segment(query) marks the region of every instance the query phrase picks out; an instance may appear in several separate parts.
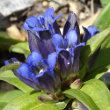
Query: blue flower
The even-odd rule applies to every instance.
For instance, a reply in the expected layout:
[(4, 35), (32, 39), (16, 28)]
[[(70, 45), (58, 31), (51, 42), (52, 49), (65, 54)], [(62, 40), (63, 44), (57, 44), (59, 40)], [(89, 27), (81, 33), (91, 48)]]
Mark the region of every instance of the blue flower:
[[(70, 12), (66, 23), (64, 27), (63, 33), (62, 36), (57, 24), (56, 21), (61, 15), (60, 15), (55, 18), (54, 17), (54, 12), (53, 8), (48, 8), (50, 9), (47, 9), (44, 15), (40, 15), (36, 17), (31, 17), (24, 23), (24, 27), (28, 32), (28, 38), (29, 46), (31, 53), (27, 58), (27, 62), (25, 63), (19, 62), (17, 59), (13, 58), (7, 61), (5, 61), (5, 64), (12, 63), (17, 63), (15, 62), (21, 63), (21, 65), (17, 70), (13, 70), (14, 74), (22, 81), (26, 84), (33, 88), (37, 90), (42, 90), (51, 93), (57, 92), (58, 90), (63, 88), (63, 90), (65, 89), (63, 84), (72, 78), (72, 79), (67, 86), (67, 88), (76, 76), (78, 72), (80, 63), (80, 52), (82, 47), (86, 45), (87, 40), (99, 32), (95, 26), (89, 26), (87, 29), (83, 26), (84, 32), (83, 38), (81, 38), (79, 28), (77, 21), (77, 16), (72, 12)], [(93, 59), (97, 58), (96, 57), (97, 52), (93, 55)]]
[(57, 24), (56, 21), (60, 16), (61, 18), (61, 15), (58, 15), (58, 16), (54, 18), (54, 12), (53, 8), (50, 8), (46, 10), (44, 14), (44, 17), (43, 15), (39, 15), (36, 17), (33, 16), (33, 17), (28, 18), (26, 22), (24, 22), (24, 30), (25, 28), (28, 32), (28, 37), (29, 47), (31, 52), (34, 51), (36, 51), (40, 53), (43, 57), (43, 58), (47, 58), (49, 54), (55, 51), (55, 48), (52, 42), (51, 35), (53, 33), (60, 33), (60, 29), (59, 29)]
[[(69, 16), (67, 21), (64, 27), (63, 36), (62, 35), (57, 33), (58, 34), (53, 34), (52, 39), (54, 45), (57, 53), (58, 53), (58, 59), (57, 59), (60, 71), (61, 71), (61, 77), (64, 79), (68, 79), (69, 75), (71, 76), (72, 74), (73, 76), (78, 72), (80, 61), (80, 51), (83, 46), (85, 46), (86, 42), (86, 41), (99, 32), (95, 26), (90, 26), (86, 29), (87, 28), (83, 27), (84, 31), (84, 35), (82, 40), (80, 34), (80, 33), (77, 21), (77, 19), (76, 15), (72, 12), (68, 14), (70, 15)], [(93, 62), (94, 61), (93, 59), (95, 59), (96, 55), (94, 55), (93, 56), (92, 61), (89, 62)], [(96, 51), (96, 54), (99, 52), (99, 49), (97, 53)]]
[[(20, 67), (19, 66), (18, 70), (13, 70), (14, 73), (18, 78), (31, 87), (37, 90), (40, 90), (38, 89), (45, 91), (49, 93), (51, 92), (51, 93), (55, 92), (59, 90), (61, 85), (60, 80), (60, 76), (59, 78), (58, 74), (54, 69), (56, 62), (56, 53), (52, 53), (49, 55), (47, 60), (43, 59), (42, 57), (38, 52), (34, 51), (27, 57), (27, 63), (22, 63)], [(10, 59), (11, 63), (14, 63), (14, 60), (12, 59)], [(9, 61), (6, 62), (10, 63)]]
[(26, 22), (25, 21), (23, 27), (24, 25), (24, 29), (32, 31), (43, 31), (48, 30), (52, 33), (54, 33), (58, 32), (59, 34), (59, 30), (55, 27), (58, 27), (56, 21), (56, 20), (62, 16), (63, 15), (58, 15), (58, 16), (54, 18), (54, 9), (53, 8), (49, 8), (45, 11), (44, 16), (42, 15), (38, 15), (37, 17), (31, 16), (33, 17), (28, 18)]
[(92, 26), (90, 26), (86, 29), (87, 28), (83, 27), (84, 32), (83, 39), (82, 41), (85, 42), (89, 39), (96, 34), (100, 32), (96, 27), (91, 25)]
[(68, 78), (66, 77), (72, 74), (77, 72), (79, 65), (79, 61), (80, 51), (81, 47), (85, 46), (85, 43), (78, 43), (78, 38), (77, 33), (75, 29), (71, 29), (73, 30), (68, 31), (68, 33), (67, 33), (65, 38), (63, 40), (63, 37), (59, 34), (54, 34), (52, 37), (53, 43), (56, 49), (56, 52), (58, 52), (58, 62), (60, 70), (62, 73), (61, 75), (63, 79)]
[(31, 52), (35, 51), (39, 52), (42, 56), (43, 58), (47, 58), (49, 54), (55, 52), (55, 48), (52, 42), (51, 33), (49, 31), (45, 31), (35, 32), (28, 31), (28, 37), (29, 47)]

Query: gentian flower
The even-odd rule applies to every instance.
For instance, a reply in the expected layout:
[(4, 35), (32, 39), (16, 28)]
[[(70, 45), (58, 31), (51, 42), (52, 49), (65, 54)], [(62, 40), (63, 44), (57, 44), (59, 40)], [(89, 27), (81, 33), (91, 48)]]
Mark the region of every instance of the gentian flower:
[(57, 29), (58, 25), (57, 26), (56, 20), (62, 16), (63, 15), (59, 15), (54, 18), (54, 9), (53, 8), (49, 8), (45, 11), (44, 16), (42, 15), (38, 15), (37, 17), (31, 16), (33, 17), (28, 18), (26, 22), (24, 22), (24, 29), (32, 31), (41, 31), (48, 30), (52, 33), (57, 33), (58, 32), (59, 34), (59, 30)]
[(60, 15), (55, 18), (54, 17), (54, 12), (53, 8), (48, 8), (50, 9), (47, 9), (44, 15), (45, 16), (39, 15), (36, 17), (31, 17), (25, 22), (24, 23), (24, 27), (28, 32), (28, 38), (29, 46), (31, 53), (27, 58), (27, 62), (25, 63), (20, 62), (16, 59), (11, 59), (7, 61), (5, 61), (5, 64), (18, 62), (22, 65), (16, 70), (13, 70), (14, 74), (22, 81), (26, 84), (33, 88), (37, 90), (42, 90), (47, 92), (48, 93), (57, 93), (57, 91), (60, 91), (65, 89), (64, 85), (65, 86), (69, 87), (69, 86), (76, 78), (79, 69), (80, 59), (80, 51), (82, 47), (86, 45), (86, 41), (99, 32), (96, 28), (95, 26), (90, 26), (86, 29), (87, 28), (83, 27), (84, 31), (84, 35), (83, 38), (81, 38), (78, 24), (76, 15), (72, 12), (69, 13), (68, 19), (64, 27), (63, 34), (62, 36), (57, 24), (56, 21), (61, 15)]
[[(69, 14), (68, 19), (64, 27), (63, 36), (59, 34), (53, 34), (52, 38), (53, 42), (54, 45), (56, 50), (58, 53), (58, 62), (59, 68), (61, 72), (61, 75), (62, 79), (68, 80), (68, 78), (74, 77), (78, 72), (80, 61), (79, 63), (80, 55), (80, 51), (83, 46), (85, 46), (86, 42), (86, 41), (99, 32), (95, 26), (90, 26), (86, 29), (87, 28), (83, 27), (84, 31), (84, 35), (82, 41), (81, 38), (80, 33), (77, 21), (77, 19), (76, 15), (72, 12), (70, 13)], [(99, 51), (99, 50), (93, 55), (92, 62), (90, 59), (90, 66), (92, 65), (94, 60), (96, 56)]]
[[(59, 89), (61, 85), (60, 84), (60, 78), (57, 73), (54, 69), (54, 67), (56, 63), (56, 61), (54, 60), (56, 57), (56, 53), (53, 53), (49, 55), (47, 60), (44, 60), (40, 54), (38, 52), (34, 51), (27, 57), (27, 63), (22, 63), (20, 67), (19, 66), (18, 70), (13, 70), (14, 74), (21, 80), (28, 85), (37, 90), (39, 90), (39, 89), (47, 92), (50, 93), (58, 91), (58, 89)], [(14, 58), (12, 59), (11, 59), (7, 61), (4, 61), (8, 63), (13, 63), (20, 62), (16, 59)]]

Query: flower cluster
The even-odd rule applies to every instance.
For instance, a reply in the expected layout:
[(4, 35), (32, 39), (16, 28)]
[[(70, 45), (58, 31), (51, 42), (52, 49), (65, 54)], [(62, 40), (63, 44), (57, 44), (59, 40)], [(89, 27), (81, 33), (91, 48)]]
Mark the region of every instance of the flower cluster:
[(64, 27), (63, 33), (62, 36), (60, 30), (56, 21), (58, 18), (62, 16), (63, 15), (60, 15), (54, 18), (54, 12), (53, 8), (48, 8), (50, 9), (47, 9), (44, 15), (39, 15), (36, 17), (31, 17), (27, 19), (28, 20), (24, 22), (24, 27), (28, 32), (28, 38), (29, 46), (31, 53), (27, 58), (27, 62), (25, 63), (19, 62), (17, 59), (13, 58), (7, 61), (6, 60), (6, 64), (10, 63), (14, 63), (18, 62), (22, 64), (21, 65), (17, 70), (13, 70), (14, 74), (22, 81), (31, 87), (37, 90), (42, 90), (47, 92), (48, 93), (53, 93), (53, 94), (59, 91), (65, 90), (65, 88), (68, 88), (70, 84), (74, 81), (77, 76), (80, 60), (80, 51), (82, 47), (86, 45), (86, 41), (99, 32), (95, 26), (90, 26), (86, 29), (87, 28), (83, 27), (84, 33), (83, 37), (80, 36), (80, 32), (79, 27), (77, 21), (77, 17), (74, 12), (70, 12), (66, 23)]

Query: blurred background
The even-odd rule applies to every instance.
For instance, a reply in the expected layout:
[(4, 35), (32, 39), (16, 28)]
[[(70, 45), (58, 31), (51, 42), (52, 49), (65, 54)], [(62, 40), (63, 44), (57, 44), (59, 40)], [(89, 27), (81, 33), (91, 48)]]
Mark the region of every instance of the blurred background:
[[(39, 14), (43, 14), (47, 8), (52, 7), (53, 7), (55, 12), (55, 16), (62, 13), (63, 17), (57, 21), (62, 32), (62, 30), (68, 16), (68, 14), (71, 10), (72, 11), (77, 14), (78, 19), (79, 27), (80, 25), (81, 34), (83, 34), (82, 26), (87, 27), (90, 25), (92, 25), (96, 19), (103, 8), (105, 4), (104, 0), (63, 0), (13, 0), (0, 0), (0, 67), (4, 65), (4, 60), (14, 57), (18, 58), (20, 61), (24, 61), (25, 59), (24, 55), (19, 53), (14, 53), (17, 51), (15, 50), (14, 50), (12, 46), (17, 43), (27, 41), (27, 33), (23, 28), (23, 23), (28, 17), (32, 16), (36, 16)], [(9, 84), (2, 81), (0, 81), (0, 92), (3, 92), (9, 90), (13, 90), (14, 88), (13, 86)], [(105, 0), (106, 2), (106, 3), (110, 0)], [(11, 50), (10, 48), (11, 45)]]

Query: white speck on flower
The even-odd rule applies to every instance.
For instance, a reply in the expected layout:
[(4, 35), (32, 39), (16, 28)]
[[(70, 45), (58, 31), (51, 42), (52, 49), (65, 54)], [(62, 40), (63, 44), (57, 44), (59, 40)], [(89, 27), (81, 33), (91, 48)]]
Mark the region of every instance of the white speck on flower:
[(67, 51), (69, 51), (69, 48), (66, 48)]
[(66, 63), (69, 65), (70, 63), (71, 62)]
[(39, 72), (39, 73), (44, 71), (44, 69), (41, 69)]

